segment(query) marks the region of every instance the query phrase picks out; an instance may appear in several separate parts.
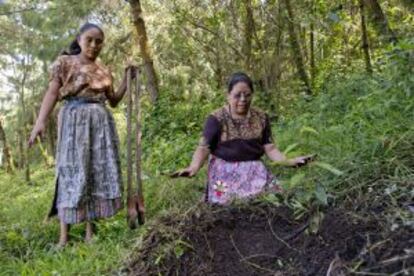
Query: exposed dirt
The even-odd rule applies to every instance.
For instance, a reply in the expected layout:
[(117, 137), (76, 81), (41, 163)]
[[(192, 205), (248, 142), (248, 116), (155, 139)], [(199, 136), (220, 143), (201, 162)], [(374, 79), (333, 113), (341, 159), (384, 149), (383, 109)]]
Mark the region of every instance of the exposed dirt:
[(250, 205), (242, 207), (206, 207), (196, 208), (183, 215), (165, 217), (150, 229), (148, 234), (138, 248), (128, 265), (127, 272), (133, 275), (261, 275), (326, 275), (328, 270), (331, 275), (347, 275), (357, 271), (362, 275), (366, 273), (381, 273), (376, 275), (385, 275), (395, 272), (414, 272), (414, 251), (414, 237), (412, 229), (403, 229), (385, 234), (380, 228), (378, 222), (337, 209), (326, 210), (318, 228), (315, 218), (320, 218), (320, 212), (311, 217), (295, 220), (292, 212), (286, 208), (267, 205)]

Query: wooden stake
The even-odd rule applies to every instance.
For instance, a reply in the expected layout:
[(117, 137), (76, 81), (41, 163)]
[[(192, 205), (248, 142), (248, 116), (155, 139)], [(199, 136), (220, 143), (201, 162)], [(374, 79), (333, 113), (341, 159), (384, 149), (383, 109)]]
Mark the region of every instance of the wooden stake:
[(140, 225), (144, 224), (145, 220), (144, 212), (145, 212), (144, 202), (143, 189), (141, 173), (141, 159), (142, 153), (141, 140), (142, 136), (141, 125), (141, 110), (140, 106), (141, 90), (140, 83), (139, 72), (137, 72), (136, 79), (135, 95), (136, 129), (136, 173), (137, 193), (138, 221)]
[[(129, 69), (127, 73), (127, 91), (128, 95), (127, 102), (127, 177), (127, 219), (128, 225), (131, 229), (135, 229), (140, 224), (144, 224), (145, 220), (144, 212), (145, 214), (144, 200), (142, 188), (141, 167), (141, 127), (140, 94), (140, 84), (138, 71), (136, 75), (135, 91), (133, 91), (132, 84), (132, 69)], [(132, 115), (135, 110), (136, 127), (135, 140), (136, 144), (135, 161), (136, 168), (135, 172), (136, 176), (136, 187), (133, 189), (133, 167), (132, 144)], [(134, 111), (133, 92), (135, 95), (135, 109)]]
[(132, 104), (133, 106), (132, 99), (132, 70), (128, 68), (127, 73), (127, 221), (129, 228), (133, 229), (137, 227), (136, 222), (138, 215), (137, 209), (135, 206), (135, 202), (133, 193), (132, 188), (132, 173), (133, 168), (132, 153)]

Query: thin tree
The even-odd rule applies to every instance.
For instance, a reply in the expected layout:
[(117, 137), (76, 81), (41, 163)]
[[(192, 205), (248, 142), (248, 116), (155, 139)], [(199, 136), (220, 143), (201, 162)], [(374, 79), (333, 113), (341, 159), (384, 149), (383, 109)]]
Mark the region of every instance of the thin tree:
[(13, 165), (11, 156), (10, 151), (9, 144), (8, 146), (6, 135), (3, 126), (2, 120), (0, 117), (0, 142), (2, 143), (3, 147), (3, 156), (4, 156), (6, 172), (10, 173), (13, 172)]
[(315, 79), (316, 72), (315, 57), (315, 29), (314, 25), (315, 9), (315, 5), (314, 0), (312, 0), (310, 6), (311, 14), (312, 16), (310, 24), (310, 34), (309, 38), (310, 48), (310, 72), (312, 87), (313, 87)]
[(148, 39), (144, 20), (142, 16), (141, 0), (128, 0), (129, 4), (130, 3), (132, 15), (132, 20), (136, 30), (138, 38), (138, 42), (143, 60), (144, 60), (145, 69), (147, 77), (147, 82), (153, 104), (157, 100), (159, 93), (158, 79), (156, 73), (148, 44)]
[(26, 83), (29, 77), (29, 73), (28, 57), (24, 57), (22, 61), (22, 67), (23, 71), (22, 76), (20, 83), (20, 87), (18, 87), (19, 92), (20, 96), (20, 110), (21, 108), (20, 117), (20, 125), (21, 131), (19, 137), (19, 142), (21, 151), (22, 165), (24, 169), (25, 173), (25, 179), (28, 184), (31, 184), (30, 173), (30, 166), (28, 158), (29, 156), (29, 152), (28, 147), (26, 141), (27, 133), (25, 116), (27, 116), (26, 112), (25, 93), (25, 89)]
[(250, 0), (245, 0), (244, 2), (244, 6), (246, 14), (244, 22), (244, 36), (243, 53), (245, 57), (245, 64), (244, 64), (246, 69), (249, 70), (253, 67), (252, 64), (252, 41), (254, 29), (254, 22), (252, 5), (252, 1)]
[(369, 50), (368, 37), (365, 19), (364, 8), (364, 0), (359, 0), (360, 16), (361, 22), (360, 20), (361, 25), (362, 47), (364, 55), (365, 63), (366, 67), (366, 71), (371, 74), (372, 72), (372, 68), (370, 54)]
[(387, 19), (378, 1), (376, 0), (364, 0), (364, 4), (366, 7), (370, 15), (370, 19), (379, 35), (383, 37), (387, 41), (394, 43), (397, 42), (397, 38), (394, 32), (390, 27), (388, 23)]
[(296, 31), (294, 21), (295, 23), (295, 18), (291, 4), (289, 0), (283, 0), (287, 11), (287, 23), (290, 36), (291, 45), (293, 53), (294, 60), (296, 64), (299, 75), (301, 79), (305, 86), (305, 90), (307, 95), (312, 95), (312, 90), (310, 84), (308, 75), (305, 68), (304, 58), (302, 52), (300, 41)]

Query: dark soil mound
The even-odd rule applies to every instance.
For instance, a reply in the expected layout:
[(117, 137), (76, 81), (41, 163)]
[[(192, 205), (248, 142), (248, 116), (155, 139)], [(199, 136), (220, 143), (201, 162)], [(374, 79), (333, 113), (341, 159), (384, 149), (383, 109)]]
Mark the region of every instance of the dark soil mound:
[[(403, 249), (414, 248), (412, 232), (401, 229), (400, 233), (394, 233), (383, 239), (377, 223), (356, 216), (352, 216), (341, 210), (327, 210), (322, 217), (320, 212), (311, 217), (295, 220), (292, 212), (286, 208), (264, 205), (238, 207), (204, 207), (192, 210), (180, 218), (171, 216), (165, 218), (152, 228), (134, 256), (127, 270), (134, 275), (251, 275), (326, 275), (329, 269), (329, 275), (348, 275), (351, 271), (368, 272), (396, 272), (414, 265), (414, 255)], [(397, 256), (401, 259), (389, 259)]]

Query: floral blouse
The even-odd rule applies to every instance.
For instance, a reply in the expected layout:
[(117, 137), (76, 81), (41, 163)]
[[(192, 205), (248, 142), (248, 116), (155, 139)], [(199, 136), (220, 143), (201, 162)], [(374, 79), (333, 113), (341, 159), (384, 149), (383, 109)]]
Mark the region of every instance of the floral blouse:
[(49, 81), (56, 80), (62, 85), (59, 91), (59, 101), (72, 96), (93, 98), (96, 99), (106, 99), (106, 93), (113, 93), (112, 82), (112, 76), (110, 70), (102, 64), (98, 62), (87, 64), (82, 64), (76, 55), (61, 55), (56, 60), (51, 67)]

